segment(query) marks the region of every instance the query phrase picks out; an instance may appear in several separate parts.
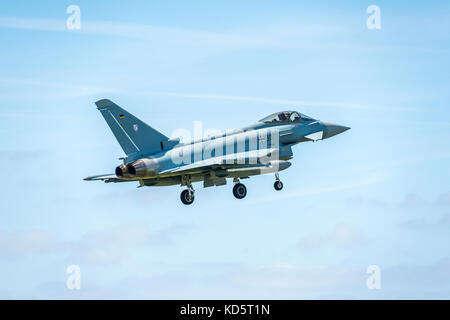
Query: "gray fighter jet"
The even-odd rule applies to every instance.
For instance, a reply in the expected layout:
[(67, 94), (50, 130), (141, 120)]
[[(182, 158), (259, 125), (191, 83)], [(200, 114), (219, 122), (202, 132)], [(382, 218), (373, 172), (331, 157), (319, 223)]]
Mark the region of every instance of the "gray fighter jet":
[(203, 187), (226, 185), (226, 178), (232, 178), (234, 183), (233, 194), (238, 200), (246, 197), (247, 189), (239, 180), (256, 175), (271, 173), (275, 174), (274, 188), (278, 191), (284, 187), (279, 177), (279, 172), (288, 168), (291, 164), (288, 160), (293, 158), (292, 146), (302, 142), (322, 140), (339, 134), (349, 129), (345, 126), (319, 121), (295, 111), (286, 111), (274, 113), (249, 126), (214, 136), (185, 143), (181, 143), (179, 138), (171, 139), (143, 122), (111, 101), (104, 99), (96, 102), (97, 107), (103, 116), (126, 155), (119, 159), (124, 162), (116, 168), (114, 174), (90, 176), (84, 179), (88, 181), (99, 180), (106, 182), (119, 182), (138, 181), (140, 186), (160, 186), (179, 185), (187, 187), (181, 193), (181, 201), (188, 206), (194, 202), (194, 189), (192, 183), (203, 181)]

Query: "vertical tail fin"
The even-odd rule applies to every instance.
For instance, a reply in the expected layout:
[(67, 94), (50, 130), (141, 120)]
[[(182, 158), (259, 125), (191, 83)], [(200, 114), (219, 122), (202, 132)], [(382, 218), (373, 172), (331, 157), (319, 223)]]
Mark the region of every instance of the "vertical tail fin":
[(143, 151), (153, 153), (161, 151), (161, 142), (167, 141), (169, 138), (162, 134), (117, 105), (108, 99), (102, 99), (95, 103), (123, 150), (128, 155), (137, 152)]

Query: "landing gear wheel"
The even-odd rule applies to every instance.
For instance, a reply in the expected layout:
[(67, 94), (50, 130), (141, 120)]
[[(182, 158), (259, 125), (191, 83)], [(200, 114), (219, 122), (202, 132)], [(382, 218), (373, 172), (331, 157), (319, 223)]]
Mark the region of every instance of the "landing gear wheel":
[(244, 184), (240, 183), (238, 183), (234, 185), (233, 190), (233, 195), (238, 199), (242, 199), (246, 196), (247, 192), (247, 190)]
[(283, 189), (283, 183), (280, 181), (275, 181), (274, 186), (275, 190), (279, 191)]
[(194, 194), (193, 192), (189, 192), (189, 190), (183, 190), (181, 193), (180, 197), (183, 204), (188, 205), (192, 204), (194, 201)]

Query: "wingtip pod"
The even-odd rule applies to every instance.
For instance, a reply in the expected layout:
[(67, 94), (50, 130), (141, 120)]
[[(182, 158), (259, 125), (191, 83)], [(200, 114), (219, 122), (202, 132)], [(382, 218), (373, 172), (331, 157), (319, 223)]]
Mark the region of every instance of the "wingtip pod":
[(97, 176), (89, 176), (82, 179), (85, 181), (94, 181), (99, 177)]
[(82, 179), (85, 181), (90, 181), (103, 180), (108, 179), (115, 178), (115, 176), (111, 174), (100, 174), (102, 175), (89, 176)]

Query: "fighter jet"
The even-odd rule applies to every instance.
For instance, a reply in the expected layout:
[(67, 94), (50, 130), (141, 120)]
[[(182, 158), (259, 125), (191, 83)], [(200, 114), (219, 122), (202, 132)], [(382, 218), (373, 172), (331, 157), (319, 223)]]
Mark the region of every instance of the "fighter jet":
[(203, 182), (203, 187), (208, 187), (226, 185), (228, 179), (233, 179), (233, 194), (236, 199), (243, 199), (247, 194), (247, 187), (239, 181), (252, 176), (271, 173), (275, 175), (274, 189), (278, 191), (284, 188), (278, 173), (290, 167), (293, 156), (292, 146), (304, 142), (326, 139), (346, 131), (350, 127), (320, 121), (295, 111), (282, 111), (270, 115), (249, 126), (194, 141), (180, 142), (180, 138), (169, 138), (137, 118), (108, 99), (96, 101), (97, 108), (101, 113), (123, 150), (126, 156), (118, 159), (124, 162), (115, 168), (115, 174), (99, 175), (86, 177), (84, 180), (90, 181), (101, 180), (107, 183), (138, 181), (139, 187), (148, 186), (162, 186), (179, 185), (187, 187), (181, 192), (180, 198), (183, 204), (189, 205), (194, 202), (193, 182)]

